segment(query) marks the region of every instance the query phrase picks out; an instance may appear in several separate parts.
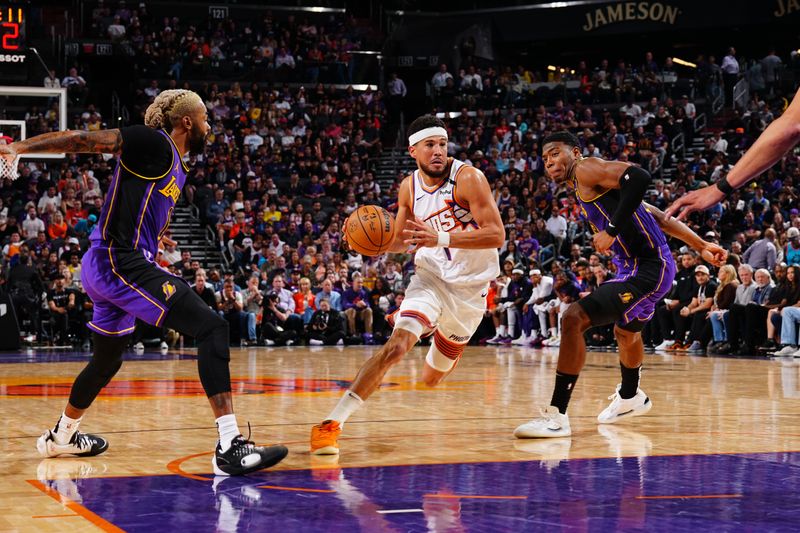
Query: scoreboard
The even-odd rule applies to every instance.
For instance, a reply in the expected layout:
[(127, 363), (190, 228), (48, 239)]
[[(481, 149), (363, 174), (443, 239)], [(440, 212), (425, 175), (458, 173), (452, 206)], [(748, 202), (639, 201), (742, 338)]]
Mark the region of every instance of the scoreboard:
[(9, 6), (0, 4), (0, 63), (22, 63), (26, 60), (25, 30), (26, 16), (23, 8), (16, 6)]

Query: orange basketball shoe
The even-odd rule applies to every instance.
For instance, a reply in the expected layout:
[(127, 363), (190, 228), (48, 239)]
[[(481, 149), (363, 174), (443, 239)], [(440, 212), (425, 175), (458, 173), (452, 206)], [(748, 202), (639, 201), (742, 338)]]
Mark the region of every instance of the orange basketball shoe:
[(339, 453), (339, 449), (337, 443), (337, 439), (341, 431), (339, 422), (332, 420), (327, 420), (319, 424), (312, 427), (311, 436), (311, 454), (316, 455), (334, 455)]

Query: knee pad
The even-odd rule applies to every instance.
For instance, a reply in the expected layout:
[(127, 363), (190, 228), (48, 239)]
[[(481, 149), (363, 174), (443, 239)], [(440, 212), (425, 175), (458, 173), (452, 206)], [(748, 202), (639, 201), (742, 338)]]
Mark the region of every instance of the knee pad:
[(456, 364), (456, 360), (448, 358), (438, 350), (434, 343), (430, 347), (425, 360), (429, 366), (441, 372), (447, 372)]
[(433, 368), (442, 372), (446, 372), (453, 368), (462, 355), (465, 345), (461, 344), (455, 343), (447, 339), (437, 330), (434, 335), (434, 341), (431, 346), (426, 357), (426, 362)]
[(410, 332), (418, 338), (422, 336), (426, 328), (418, 319), (407, 316), (402, 316), (394, 315), (394, 329), (403, 329)]

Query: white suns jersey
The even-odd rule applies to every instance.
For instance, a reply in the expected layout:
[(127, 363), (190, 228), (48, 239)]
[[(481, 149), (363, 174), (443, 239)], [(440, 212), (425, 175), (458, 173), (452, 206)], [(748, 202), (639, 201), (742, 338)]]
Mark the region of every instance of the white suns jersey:
[[(412, 211), (420, 219), (437, 231), (446, 231), (451, 233), (470, 232), (478, 228), (469, 209), (456, 203), (454, 191), (458, 186), (458, 174), (466, 164), (453, 158), (448, 178), (438, 186), (432, 189), (424, 184), (418, 170), (414, 171), (410, 180)], [(445, 282), (455, 284), (476, 284), (494, 279), (500, 274), (498, 253), (497, 249), (464, 249), (458, 248), (424, 247), (416, 252), (415, 265), (432, 273)]]

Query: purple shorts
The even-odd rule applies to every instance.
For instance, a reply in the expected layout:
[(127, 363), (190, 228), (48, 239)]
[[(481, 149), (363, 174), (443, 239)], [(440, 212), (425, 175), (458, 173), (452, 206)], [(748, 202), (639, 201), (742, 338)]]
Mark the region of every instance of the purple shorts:
[(181, 278), (173, 275), (145, 257), (145, 252), (140, 250), (122, 250), (100, 244), (93, 244), (82, 258), (82, 282), (87, 293), (94, 303), (93, 317), (87, 326), (94, 332), (108, 336), (119, 336), (133, 333), (136, 318), (155, 326), (161, 326), (171, 306), (184, 294), (190, 290), (187, 283)]
[(659, 251), (659, 260), (641, 259), (630, 260), (618, 269), (617, 277), (603, 283), (592, 293), (579, 301), (579, 303), (592, 321), (592, 325), (598, 326), (615, 323), (622, 327), (639, 331), (653, 316), (656, 306), (671, 290), (676, 272), (676, 267), (668, 247), (662, 247)]

